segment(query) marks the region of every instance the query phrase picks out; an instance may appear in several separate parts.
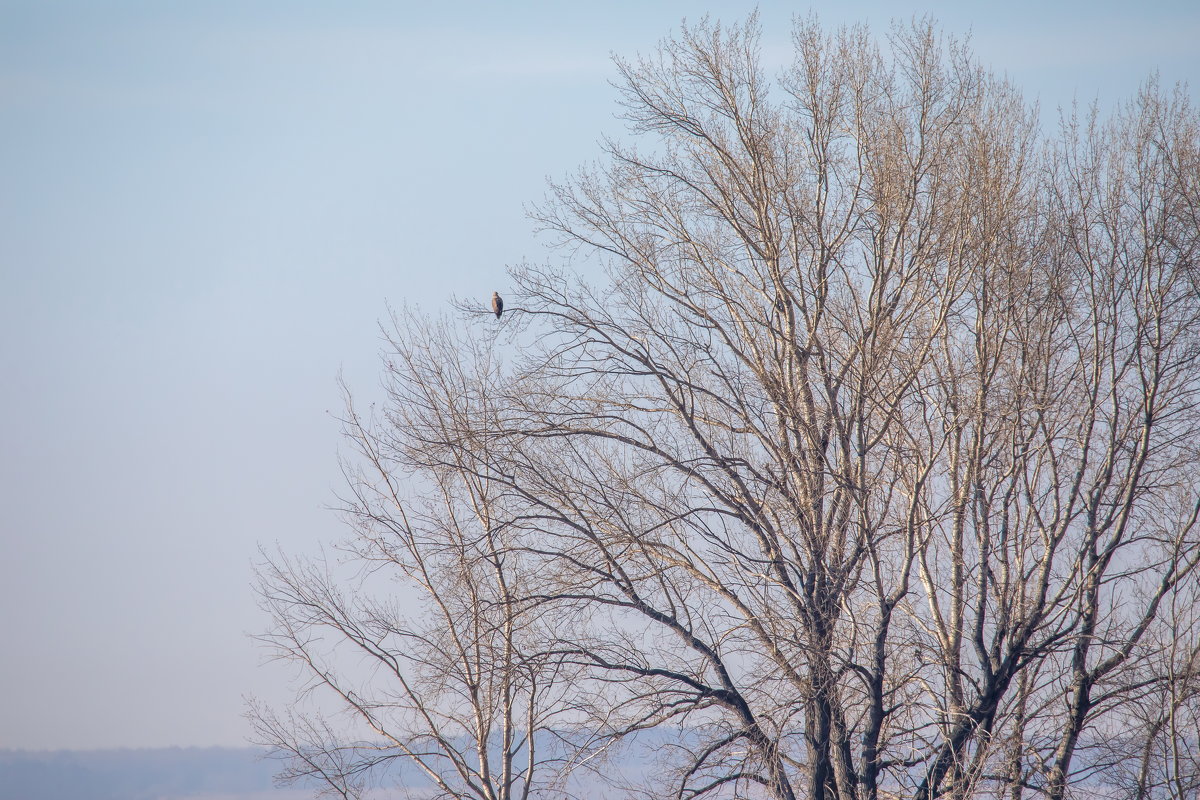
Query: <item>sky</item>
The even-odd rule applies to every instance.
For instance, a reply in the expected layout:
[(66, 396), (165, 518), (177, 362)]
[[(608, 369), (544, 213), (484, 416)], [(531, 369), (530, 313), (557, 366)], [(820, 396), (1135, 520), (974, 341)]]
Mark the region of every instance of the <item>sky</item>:
[(1165, 85), (1188, 80), (1195, 101), (1200, 83), (1200, 6), (1193, 2), (816, 2), (488, 3), (0, 0), (0, 749), (245, 745), (245, 697), (285, 704), (292, 679), (249, 636), (267, 626), (250, 586), (259, 547), (309, 554), (346, 533), (330, 507), (339, 488), (339, 374), (364, 402), (378, 397), (380, 332), (390, 306), (440, 313), (454, 296), (488, 301), (493, 290), (505, 291), (505, 265), (556, 258), (533, 234), (524, 209), (545, 196), (546, 182), (598, 157), (601, 135), (619, 135), (611, 57), (647, 54), (685, 18), (737, 20), (760, 8), (765, 59), (783, 66), (792, 16), (813, 10), (826, 25), (863, 21), (882, 33), (890, 19), (929, 14), (953, 35), (969, 34), (978, 59), (1040, 101), (1045, 120), (1074, 98), (1106, 104), (1127, 97), (1156, 69)]

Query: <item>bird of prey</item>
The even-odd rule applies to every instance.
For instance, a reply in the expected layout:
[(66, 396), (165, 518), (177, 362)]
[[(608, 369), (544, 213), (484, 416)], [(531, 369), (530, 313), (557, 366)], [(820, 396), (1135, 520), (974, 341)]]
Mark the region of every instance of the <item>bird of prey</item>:
[(499, 319), (502, 313), (504, 305), (502, 298), (499, 296), (498, 292), (493, 292), (491, 303), (491, 305), (497, 319)]

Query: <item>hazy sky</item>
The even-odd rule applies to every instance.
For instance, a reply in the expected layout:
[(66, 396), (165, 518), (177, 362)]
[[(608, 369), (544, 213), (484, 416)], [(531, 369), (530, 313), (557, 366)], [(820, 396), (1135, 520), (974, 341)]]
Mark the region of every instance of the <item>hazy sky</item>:
[[(546, 256), (523, 216), (523, 204), (542, 198), (546, 181), (596, 156), (599, 135), (617, 132), (609, 55), (647, 52), (685, 17), (742, 18), (755, 2), (557, 3), (73, 2), (0, 0), (0, 659), (0, 748), (242, 744), (244, 694), (283, 700), (288, 673), (268, 665), (246, 634), (265, 626), (249, 586), (258, 544), (306, 552), (343, 534), (328, 506), (338, 485), (338, 371), (367, 400), (377, 393), (378, 321), (391, 303), (438, 310), (452, 293), (487, 301), (493, 288), (505, 292), (504, 265)], [(811, 6), (828, 25), (931, 13), (950, 33), (972, 32), (976, 54), (1052, 109), (1074, 97), (1109, 101), (1128, 96), (1151, 71), (1200, 86), (1200, 3), (993, 2), (825, 2)], [(765, 53), (783, 59), (793, 13), (807, 13), (807, 4), (762, 2)]]

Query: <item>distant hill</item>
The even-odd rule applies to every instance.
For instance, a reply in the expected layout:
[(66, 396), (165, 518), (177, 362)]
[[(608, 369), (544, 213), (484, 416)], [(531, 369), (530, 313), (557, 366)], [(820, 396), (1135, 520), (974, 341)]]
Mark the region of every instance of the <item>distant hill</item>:
[(275, 789), (272, 776), (280, 767), (279, 762), (263, 759), (261, 750), (254, 748), (174, 748), (67, 751), (36, 751), (0, 750), (0, 800), (298, 800), (314, 796), (312, 789)]
[[(309, 800), (316, 796), (316, 784), (276, 788), (272, 776), (283, 767), (280, 761), (264, 758), (265, 751), (259, 748), (170, 748), (38, 751), (0, 750), (0, 800)], [(642, 784), (655, 768), (645, 753), (622, 752), (615, 760), (604, 763), (603, 770), (607, 778)], [(418, 800), (434, 795), (430, 782), (415, 770), (404, 772), (405, 789), (375, 790), (366, 795), (372, 800)], [(589, 772), (572, 777), (572, 789), (581, 797), (617, 796)], [(645, 731), (636, 737), (643, 747), (653, 750), (662, 736)], [(388, 784), (400, 779), (394, 774)]]

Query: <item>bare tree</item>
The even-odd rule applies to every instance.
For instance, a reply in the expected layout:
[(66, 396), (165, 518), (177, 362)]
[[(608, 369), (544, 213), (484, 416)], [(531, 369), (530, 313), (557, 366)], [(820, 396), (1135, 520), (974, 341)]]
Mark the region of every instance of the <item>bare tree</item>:
[[(1045, 795), (1060, 800), (1075, 782), (1136, 786), (1138, 798), (1189, 790), (1195, 741), (1178, 722), (1194, 711), (1197, 629), (1188, 614), (1200, 559), (1200, 127), (1183, 91), (1164, 92), (1153, 81), (1110, 121), (1069, 116), (1057, 137), (1045, 137), (1021, 95), (924, 22), (895, 28), (883, 47), (859, 27), (826, 34), (812, 21), (797, 23), (795, 64), (772, 82), (761, 71), (755, 20), (739, 27), (687, 26), (651, 58), (619, 63), (624, 113), (640, 144), (609, 143), (607, 162), (558, 186), (534, 218), (578, 265), (514, 268), (516, 317), (508, 317), (514, 363), (498, 367), (494, 340), (424, 325), (397, 331), (394, 402), (383, 427), (351, 426), (387, 503), (360, 495), (351, 507), (367, 537), (362, 559), (399, 568), (433, 597), (455, 596), (452, 630), (487, 631), (488, 647), (471, 651), (506, 676), (487, 703), (523, 691), (535, 716), (606, 740), (649, 744), (670, 768), (646, 779), (646, 792), (683, 798), (762, 796), (827, 800)], [(460, 642), (366, 638), (387, 658), (463, 650)], [(460, 540), (456, 582), (437, 584), (414, 569)], [(285, 624), (287, 649), (307, 663), (304, 619)], [(312, 581), (268, 574), (263, 595)], [(431, 497), (443, 511), (423, 513), (417, 538), (408, 520)], [(294, 591), (280, 608), (328, 606)], [(407, 701), (418, 707), (436, 695), (414, 686)], [(372, 710), (347, 691), (342, 697), (368, 719)], [(1114, 729), (1138, 747), (1112, 749)], [(590, 752), (566, 749), (561, 757), (576, 765)], [(402, 491), (398, 474), (424, 476)]]
[[(298, 663), (316, 686), (333, 692), (364, 736), (352, 739), (325, 720), (279, 714), (260, 706), (250, 713), (260, 740), (291, 761), (283, 779), (316, 778), (337, 796), (356, 797), (384, 776), (433, 784), (435, 797), (516, 800), (541, 796), (552, 785), (570, 733), (553, 723), (572, 709), (566, 697), (573, 679), (562, 658), (537, 648), (548, 638), (538, 608), (521, 599), (522, 568), (505, 543), (494, 490), (463, 456), (482, 443), (457, 440), (487, 428), (492, 417), (485, 386), (495, 368), (487, 354), (476, 352), (475, 372), (464, 372), (460, 350), (451, 358), (418, 345), (395, 352), (395, 374), (407, 377), (391, 382), (389, 411), (384, 419), (362, 419), (347, 396), (346, 437), (357, 448), (357, 459), (345, 468), (350, 493), (342, 509), (356, 535), (341, 548), (360, 572), (347, 592), (324, 563), (296, 562), (282, 554), (266, 560), (260, 570), (259, 597), (275, 623), (264, 639), (281, 657)], [(446, 346), (445, 331), (413, 330), (407, 340)], [(446, 452), (461, 457), (450, 464), (438, 460)]]
[(1186, 592), (1174, 591), (1162, 600), (1167, 610), (1157, 629), (1151, 628), (1146, 637), (1156, 639), (1140, 648), (1143, 662), (1131, 672), (1119, 691), (1110, 688), (1104, 697), (1109, 703), (1118, 702), (1125, 708), (1116, 723), (1087, 745), (1100, 756), (1090, 758), (1098, 778), (1091, 783), (1112, 787), (1114, 796), (1123, 798), (1177, 800), (1194, 796), (1200, 789), (1200, 661), (1200, 638), (1196, 630), (1200, 608), (1194, 583)]

